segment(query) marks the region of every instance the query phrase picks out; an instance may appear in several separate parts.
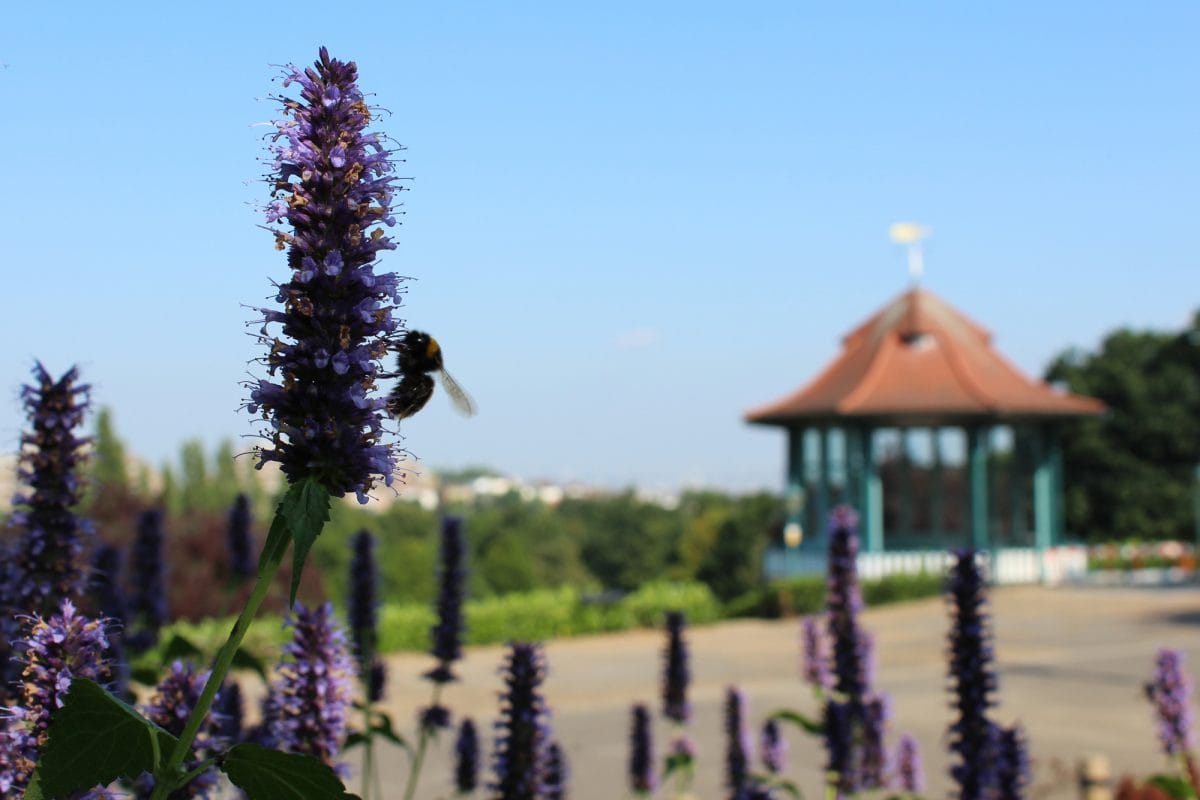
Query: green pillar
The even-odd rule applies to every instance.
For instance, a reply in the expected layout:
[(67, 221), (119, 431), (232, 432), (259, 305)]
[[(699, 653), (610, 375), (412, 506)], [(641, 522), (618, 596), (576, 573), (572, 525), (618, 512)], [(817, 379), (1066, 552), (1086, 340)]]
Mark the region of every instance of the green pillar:
[(899, 509), (899, 527), (902, 536), (906, 539), (911, 538), (913, 533), (913, 518), (912, 509), (913, 489), (910, 428), (905, 427), (900, 429), (900, 469), (899, 482), (900, 486)]
[(815, 520), (816, 529), (814, 535), (820, 535), (816, 531), (824, 531), (828, 518), (831, 502), (829, 479), (830, 475), (829, 429), (826, 425), (817, 429), (818, 443), (818, 474), (816, 491)]
[(1040, 552), (1053, 545), (1056, 514), (1054, 463), (1045, 431), (1041, 425), (1032, 431), (1035, 462), (1033, 482), (1034, 494), (1034, 545)]
[(1053, 539), (1051, 544), (1059, 544), (1065, 537), (1065, 521), (1063, 505), (1064, 491), (1063, 463), (1061, 443), (1057, 434), (1057, 428), (1048, 427), (1047, 432), (1051, 465), (1052, 485), (1052, 527)]
[(989, 544), (988, 529), (989, 514), (988, 503), (988, 439), (989, 429), (985, 426), (974, 426), (967, 429), (968, 461), (968, 486), (969, 494), (971, 546), (978, 550), (987, 549)]
[(930, 491), (931, 507), (930, 522), (931, 532), (938, 541), (943, 540), (946, 530), (944, 505), (945, 501), (943, 459), (941, 435), (941, 429), (935, 426), (930, 429), (931, 445), (931, 470)]
[(882, 552), (884, 548), (883, 501), (883, 485), (877, 462), (874, 457), (874, 449), (873, 445), (874, 429), (867, 426), (861, 441), (864, 469), (864, 493), (862, 517), (863, 537), (868, 552)]
[(1026, 431), (1013, 425), (1012, 429), (1012, 456), (1010, 464), (1009, 481), (1010, 505), (1011, 514), (1010, 531), (1011, 542), (1017, 546), (1025, 545), (1028, 541), (1025, 483), (1029, 463)]

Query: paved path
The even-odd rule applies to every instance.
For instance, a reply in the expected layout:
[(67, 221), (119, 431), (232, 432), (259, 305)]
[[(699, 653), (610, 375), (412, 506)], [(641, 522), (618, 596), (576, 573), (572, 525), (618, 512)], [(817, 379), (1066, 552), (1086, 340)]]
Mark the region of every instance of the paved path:
[[(1027, 728), (1035, 760), (1035, 782), (1048, 790), (1041, 797), (1074, 798), (1074, 791), (1062, 776), (1081, 755), (1106, 752), (1116, 770), (1149, 773), (1165, 765), (1157, 749), (1151, 709), (1141, 692), (1158, 645), (1183, 648), (1195, 673), (1200, 664), (1200, 593), (1195, 589), (1063, 588), (1015, 587), (994, 591), (992, 608), (1000, 675), (1000, 702), (994, 717), (1005, 724), (1018, 720)], [(570, 797), (576, 800), (617, 800), (627, 797), (625, 776), (630, 705), (641, 700), (656, 709), (663, 637), (652, 630), (557, 641), (546, 648), (551, 671), (546, 687), (556, 735), (565, 746), (573, 767)], [(731, 622), (689, 630), (694, 677), (691, 697), (696, 711), (691, 730), (702, 755), (694, 794), (701, 800), (719, 800), (724, 740), (721, 732), (720, 703), (724, 687), (735, 682), (747, 692), (754, 720), (781, 706), (814, 712), (811, 695), (797, 678), (798, 641), (796, 620)], [(893, 733), (912, 731), (924, 750), (930, 797), (945, 797), (948, 787), (943, 740), (949, 714), (944, 662), (947, 616), (943, 601), (935, 599), (868, 611), (863, 622), (877, 636), (878, 686), (893, 694)], [(502, 647), (472, 648), (460, 669), (463, 681), (447, 690), (446, 701), (457, 714), (470, 713), (488, 734), (495, 715)], [(415, 707), (428, 703), (428, 685), (416, 677), (430, 666), (429, 658), (407, 655), (390, 658), (389, 709), (404, 732), (411, 732)], [(821, 751), (813, 740), (790, 731), (790, 773), (811, 800), (820, 800)], [(421, 781), (420, 799), (449, 797), (451, 736), (434, 746)], [(394, 749), (384, 754), (385, 798), (401, 798), (406, 756)], [(655, 729), (660, 752), (668, 729), (660, 721)]]

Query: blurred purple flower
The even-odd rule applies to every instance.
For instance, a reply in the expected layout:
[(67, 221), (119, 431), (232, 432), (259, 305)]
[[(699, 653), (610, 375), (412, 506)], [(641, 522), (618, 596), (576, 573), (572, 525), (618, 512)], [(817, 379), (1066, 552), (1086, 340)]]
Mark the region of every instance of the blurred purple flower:
[(687, 699), (687, 692), (690, 676), (686, 641), (683, 636), (687, 618), (682, 611), (668, 611), (665, 618), (668, 637), (665, 658), (663, 681), (663, 713), (665, 717), (681, 724), (686, 723), (691, 716), (691, 709)]
[(284, 646), (284, 658), (276, 667), (264, 706), (265, 739), (270, 747), (290, 752), (312, 755), (331, 767), (340, 768), (337, 759), (347, 735), (347, 717), (352, 701), (351, 683), (354, 672), (343, 631), (334, 623), (332, 606), (327, 603), (310, 610), (298, 602), (287, 623), (293, 630), (292, 640)]
[(228, 745), (239, 743), (243, 740), (244, 712), (244, 703), (240, 685), (233, 681), (227, 680), (215, 698), (211, 713), (213, 718), (212, 736)]
[(997, 800), (1022, 800), (1026, 797), (1031, 778), (1030, 764), (1023, 730), (1018, 725), (1010, 728), (1003, 728), (996, 731), (997, 747)]
[[(356, 64), (331, 58), (324, 47), (313, 67), (303, 69), (287, 67), (282, 85), (299, 84), (300, 100), (279, 96), (282, 112), (271, 147), (273, 198), (266, 211), (269, 224), (285, 222), (290, 230), (274, 229), (277, 249), (287, 249), (292, 278), (278, 287), (277, 299), (283, 310), (265, 309), (261, 340), (270, 349), (266, 359), (270, 377), (252, 384), (248, 409), (270, 420), (270, 429), (262, 433), (272, 443), (260, 450), (260, 464), (275, 460), (292, 483), (313, 477), (335, 497), (354, 492), (363, 504), (379, 479), (390, 486), (396, 460), (391, 446), (382, 443), (384, 399), (370, 396), (397, 323), (392, 314), (399, 299), (399, 279), (393, 274), (376, 275), (373, 268), (380, 251), (396, 247), (379, 225), (395, 225), (392, 206), (396, 190), (392, 154), (378, 134), (365, 132), (373, 116), (358, 86)], [(282, 337), (270, 337), (266, 331), (269, 325), (282, 324)]]
[(833, 644), (833, 688), (857, 706), (870, 686), (864, 682), (869, 676), (869, 666), (863, 660), (869, 651), (858, 622), (858, 615), (863, 606), (857, 571), (858, 538), (857, 533), (857, 515), (850, 507), (842, 505), (830, 512), (826, 604), (829, 636)]
[(726, 688), (724, 707), (724, 717), (726, 740), (726, 788), (731, 792), (729, 796), (735, 800), (745, 792), (748, 781), (749, 767), (752, 758), (750, 736), (747, 724), (747, 710), (745, 693), (739, 689), (731, 686)]
[(374, 553), (375, 539), (367, 530), (361, 530), (352, 538), (352, 556), (349, 568), (349, 596), (347, 600), (347, 618), (353, 653), (358, 665), (358, 674), (368, 682), (377, 652), (378, 602), (378, 575)]
[(569, 765), (565, 753), (557, 742), (551, 741), (546, 749), (543, 776), (543, 788), (539, 800), (564, 800), (568, 797), (569, 777)]
[(451, 713), (449, 709), (439, 704), (436, 704), (431, 706), (420, 709), (418, 715), (419, 724), (422, 729), (428, 731), (434, 731), (451, 728)]
[(856, 790), (854, 766), (854, 712), (851, 703), (830, 699), (825, 704), (823, 720), (824, 739), (827, 756), (826, 771), (835, 774), (833, 784), (839, 794), (851, 793)]
[[(198, 673), (191, 664), (175, 661), (141, 710), (145, 718), (178, 737), (182, 733), (188, 717), (198, 701), (209, 676), (208, 672)], [(193, 756), (185, 765), (189, 770), (199, 766), (200, 762), (220, 751), (227, 743), (215, 734), (220, 725), (216, 715), (210, 715), (203, 723), (193, 745)], [(185, 786), (171, 791), (171, 800), (186, 800), (190, 798), (210, 798), (217, 789), (219, 781), (219, 772), (214, 766), (193, 779)], [(147, 774), (138, 779), (135, 788), (137, 797), (144, 800), (152, 795), (155, 784), (153, 777)]]
[(918, 744), (915, 738), (909, 734), (903, 734), (899, 740), (896, 751), (895, 762), (896, 788), (905, 793), (914, 794), (921, 794), (925, 789), (924, 773)]
[(890, 717), (890, 697), (884, 692), (870, 694), (863, 703), (863, 718), (860, 769), (858, 784), (859, 789), (875, 789), (885, 787), (888, 764), (885, 738), (887, 722)]
[(424, 676), (438, 684), (457, 680), (450, 666), (462, 657), (462, 639), (464, 630), (463, 613), (466, 547), (462, 518), (447, 515), (442, 519), (440, 545), (437, 609), (438, 621), (431, 629), (431, 654), (439, 661), (438, 665)]
[(507, 661), (502, 671), (505, 688), (501, 696), (500, 720), (496, 724), (498, 734), (494, 756), (495, 782), (492, 786), (496, 800), (541, 800), (544, 754), (548, 734), (546, 705), (538, 690), (545, 677), (546, 667), (540, 645), (527, 643), (510, 643)]
[(787, 743), (783, 736), (778, 722), (774, 719), (768, 719), (763, 725), (761, 733), (760, 748), (760, 758), (765, 769), (772, 774), (777, 774), (784, 771), (786, 764)]
[(979, 800), (990, 797), (996, 786), (996, 741), (987, 714), (996, 686), (996, 678), (991, 664), (993, 656), (986, 610), (986, 587), (974, 550), (959, 550), (954, 553), (955, 559), (948, 576), (947, 591), (952, 619), (949, 641), (950, 666), (949, 673), (953, 695), (952, 706), (958, 715), (949, 728), (950, 750), (958, 755), (958, 762), (951, 767), (951, 775), (959, 787), (960, 800)]
[(1193, 718), (1191, 707), (1193, 688), (1192, 681), (1185, 668), (1183, 652), (1170, 648), (1160, 648), (1156, 654), (1155, 669), (1151, 681), (1147, 686), (1147, 693), (1154, 705), (1158, 724), (1158, 735), (1164, 751), (1169, 757), (1190, 751), (1193, 747)]
[(90, 619), (80, 614), (69, 599), (63, 599), (59, 612), (47, 619), (37, 615), (23, 618), (27, 625), (25, 639), (18, 643), (22, 681), (17, 705), (6, 709), (3, 728), (0, 732), (0, 792), (5, 796), (20, 796), (26, 787), (36, 763), (39, 749), (45, 742), (52, 713), (61, 706), (74, 678), (86, 678), (106, 685), (111, 679), (111, 666), (103, 656), (108, 645), (104, 622)]
[(457, 791), (461, 794), (466, 794), (472, 792), (477, 788), (480, 763), (480, 748), (478, 736), (474, 722), (469, 718), (464, 718), (461, 723), (455, 745), (455, 784)]
[(107, 544), (97, 546), (93, 555), (91, 571), (88, 577), (88, 593), (99, 617), (107, 620), (107, 632), (108, 646), (104, 656), (113, 666), (112, 691), (121, 697), (128, 693), (129, 667), (124, 640), (128, 614), (126, 597), (120, 586), (121, 556), (119, 549)]
[(816, 690), (826, 690), (831, 687), (832, 681), (829, 669), (829, 654), (820, 627), (820, 621), (816, 616), (808, 615), (801, 620), (802, 631), (801, 636), (802, 663), (801, 668), (803, 679)]
[(636, 794), (651, 794), (657, 786), (653, 752), (650, 710), (643, 704), (635, 704), (632, 709), (632, 728), (631, 732), (629, 772), (631, 789)]
[(163, 557), (164, 537), (162, 528), (163, 516), (161, 510), (151, 509), (142, 512), (138, 519), (135, 536), (131, 549), (130, 572), (133, 577), (128, 622), (131, 629), (126, 640), (130, 647), (136, 651), (142, 651), (152, 646), (157, 642), (160, 630), (169, 620), (165, 581), (165, 562)]
[(243, 580), (256, 575), (256, 566), (253, 555), (253, 545), (251, 531), (251, 514), (249, 498), (246, 494), (239, 492), (229, 512), (227, 532), (227, 542), (229, 553), (229, 564), (230, 574), (236, 579)]

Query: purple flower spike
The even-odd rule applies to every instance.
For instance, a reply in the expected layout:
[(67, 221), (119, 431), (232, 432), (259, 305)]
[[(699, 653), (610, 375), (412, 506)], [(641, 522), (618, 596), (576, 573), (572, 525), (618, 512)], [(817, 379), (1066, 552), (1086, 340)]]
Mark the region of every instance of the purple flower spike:
[(1181, 651), (1169, 648), (1160, 648), (1157, 654), (1154, 673), (1151, 681), (1147, 686), (1147, 693), (1154, 704), (1159, 727), (1158, 734), (1164, 751), (1169, 757), (1188, 752), (1193, 748), (1193, 723), (1191, 705), (1193, 686), (1184, 666), (1184, 657)]
[[(19, 634), (19, 625), (11, 619), (14, 614), (36, 614), (46, 617), (57, 613), (64, 598), (77, 603), (85, 587), (85, 571), (81, 558), (83, 539), (92, 535), (91, 523), (76, 516), (73, 509), (79, 502), (83, 487), (78, 473), (84, 459), (83, 448), (91, 439), (76, 437), (73, 432), (82, 422), (88, 406), (90, 386), (78, 383), (78, 371), (73, 367), (55, 381), (39, 362), (33, 370), (34, 384), (23, 386), (21, 394), (31, 428), (21, 435), (20, 462), (17, 475), (22, 487), (12, 499), (13, 510), (9, 522), (13, 527), (23, 528), (10, 570), (13, 584), (6, 593), (9, 606), (0, 617), (0, 638), (9, 643)], [(0, 671), (8, 666), (7, 657)]]
[(455, 784), (457, 791), (461, 794), (467, 794), (472, 792), (477, 788), (480, 763), (480, 751), (478, 735), (473, 719), (465, 718), (461, 723), (455, 745)]
[(1025, 737), (1021, 727), (1017, 726), (997, 731), (998, 750), (997, 765), (997, 800), (1023, 800), (1027, 795), (1027, 790), (1031, 781), (1031, 772)]
[(687, 648), (683, 635), (687, 619), (682, 611), (668, 611), (666, 615), (666, 628), (668, 636), (663, 681), (663, 713), (665, 717), (681, 724), (686, 723), (691, 716), (691, 709), (687, 699), (687, 690), (690, 679)]
[(802, 618), (802, 660), (801, 669), (804, 680), (816, 690), (828, 690), (832, 684), (828, 663), (828, 655), (824, 637), (822, 635), (818, 618), (810, 615)]
[(890, 717), (890, 697), (885, 693), (876, 693), (868, 696), (863, 705), (863, 725), (860, 770), (858, 784), (861, 789), (885, 788), (888, 763), (885, 739), (887, 722)]
[(726, 786), (730, 791), (730, 797), (736, 799), (743, 795), (747, 788), (749, 769), (751, 758), (751, 745), (747, 722), (746, 698), (744, 692), (735, 687), (727, 687), (726, 692), (724, 710), (727, 747), (726, 752)]
[(492, 786), (496, 800), (540, 800), (542, 788), (541, 783), (544, 766), (544, 752), (548, 735), (546, 706), (538, 690), (545, 677), (546, 668), (540, 645), (512, 642), (505, 666), (502, 671), (505, 689), (501, 696), (500, 720), (496, 724), (498, 735), (494, 757), (495, 782)]
[(854, 727), (854, 711), (850, 703), (831, 699), (826, 702), (823, 721), (824, 734), (827, 756), (826, 771), (835, 774), (834, 785), (840, 794), (850, 793), (856, 790), (853, 753)]
[(760, 755), (762, 763), (765, 769), (772, 774), (778, 774), (784, 771), (786, 763), (787, 744), (778, 723), (775, 719), (768, 719), (762, 727), (760, 745)]
[(240, 743), (243, 739), (244, 715), (244, 702), (239, 684), (232, 681), (226, 681), (214, 700), (212, 715), (214, 720), (213, 733), (214, 737), (229, 745)]
[(152, 509), (142, 513), (138, 519), (136, 532), (131, 551), (131, 574), (135, 577), (130, 605), (130, 622), (138, 627), (128, 638), (129, 646), (136, 650), (145, 650), (157, 641), (160, 629), (169, 621), (165, 584), (165, 565), (163, 556), (164, 536), (162, 528), (162, 511)]
[(358, 664), (360, 676), (369, 676), (377, 652), (378, 580), (376, 562), (374, 554), (375, 539), (367, 530), (361, 530), (352, 538), (352, 555), (349, 571), (350, 592), (347, 602), (347, 616), (353, 652)]
[(28, 626), (26, 639), (19, 645), (22, 684), (17, 706), (8, 709), (0, 733), (0, 791), (5, 796), (21, 796), (35, 767), (39, 748), (44, 744), (52, 712), (61, 706), (74, 677), (86, 678), (104, 684), (111, 680), (111, 666), (104, 657), (108, 644), (104, 622), (90, 619), (80, 614), (70, 600), (63, 600), (58, 614), (46, 619), (36, 615), (24, 618)]
[(898, 742), (895, 759), (896, 769), (895, 769), (897, 788), (904, 793), (913, 794), (921, 794), (925, 789), (924, 772), (917, 741), (909, 734), (903, 734)]
[(268, 746), (286, 751), (314, 756), (331, 767), (340, 768), (337, 759), (347, 735), (347, 717), (352, 701), (351, 683), (354, 672), (343, 631), (334, 623), (332, 606), (327, 603), (310, 610), (298, 602), (287, 624), (293, 629), (293, 638), (284, 648), (284, 660), (277, 666), (264, 704), (265, 738)]
[(250, 499), (244, 493), (237, 495), (229, 513), (227, 535), (230, 574), (236, 579), (243, 580), (256, 575), (256, 566), (253, 556), (253, 547), (250, 529), (251, 523)]
[(987, 716), (997, 684), (991, 663), (993, 658), (988, 621), (985, 609), (986, 597), (985, 585), (974, 550), (956, 551), (947, 586), (952, 622), (950, 636), (950, 676), (953, 695), (952, 705), (958, 716), (949, 729), (950, 748), (960, 759), (952, 768), (951, 775), (960, 788), (960, 800), (978, 800), (989, 795), (995, 785), (996, 751), (992, 725)]
[(439, 662), (438, 666), (424, 676), (438, 684), (457, 680), (450, 666), (462, 657), (463, 619), (463, 598), (464, 592), (466, 545), (462, 518), (448, 516), (443, 518), (441, 530), (439, 586), (437, 605), (438, 622), (431, 629), (431, 653)]
[[(396, 461), (392, 446), (382, 443), (384, 399), (370, 397), (397, 322), (392, 315), (399, 297), (399, 279), (393, 274), (375, 275), (373, 265), (381, 251), (396, 247), (380, 226), (395, 225), (392, 207), (396, 187), (392, 159), (383, 137), (366, 131), (372, 115), (358, 86), (356, 64), (331, 58), (323, 47), (315, 64), (304, 70), (289, 66), (282, 85), (299, 84), (301, 98), (278, 97), (283, 111), (271, 143), (273, 200), (267, 208), (268, 223), (285, 223), (288, 230), (274, 229), (277, 249), (287, 249), (292, 278), (279, 286), (277, 297), (284, 309), (264, 309), (262, 340), (269, 350), (266, 360), (270, 377), (252, 384), (248, 408), (271, 422), (262, 435), (271, 442), (260, 450), (260, 464), (274, 460), (292, 483), (314, 478), (336, 497), (354, 492), (362, 503), (380, 480), (390, 486)], [(279, 338), (266, 334), (267, 326), (278, 323), (283, 327)]]
[(542, 795), (539, 796), (544, 800), (564, 800), (568, 797), (569, 775), (569, 765), (565, 753), (557, 742), (551, 742), (546, 749)]
[(650, 711), (644, 704), (636, 704), (632, 710), (632, 725), (629, 768), (631, 790), (636, 794), (645, 795), (653, 792), (657, 785), (654, 762), (651, 727)]
[(863, 606), (857, 571), (858, 538), (857, 533), (857, 514), (847, 506), (838, 506), (830, 515), (826, 606), (827, 610), (829, 635), (833, 643), (833, 688), (858, 706), (869, 687), (864, 681), (869, 670), (862, 660), (870, 647), (862, 642), (863, 635), (858, 623), (858, 615)]
[[(198, 701), (209, 676), (209, 672), (197, 673), (192, 665), (175, 661), (145, 706), (141, 709), (146, 718), (176, 736), (180, 735), (193, 708)], [(215, 754), (228, 744), (215, 735), (220, 721), (211, 714), (201, 727), (194, 744), (194, 758), (186, 765), (189, 770), (198, 766), (202, 760)], [(199, 775), (185, 786), (172, 792), (171, 799), (206, 798), (213, 796), (219, 782), (219, 771), (214, 767)], [(151, 796), (155, 783), (151, 775), (143, 775), (136, 783), (137, 797), (144, 800)]]
[(126, 597), (120, 586), (121, 554), (117, 548), (107, 544), (98, 546), (93, 556), (91, 571), (88, 578), (88, 593), (99, 616), (109, 621), (107, 633), (108, 643), (105, 658), (113, 665), (112, 690), (119, 695), (124, 695), (128, 692), (129, 666), (124, 640), (125, 634), (124, 629), (129, 616)]

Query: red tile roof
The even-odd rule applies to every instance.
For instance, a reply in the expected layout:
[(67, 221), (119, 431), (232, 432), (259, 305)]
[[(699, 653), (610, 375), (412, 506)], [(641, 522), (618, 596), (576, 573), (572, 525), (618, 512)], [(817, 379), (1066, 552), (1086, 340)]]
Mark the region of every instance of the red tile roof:
[(1100, 414), (1105, 408), (1099, 400), (1057, 391), (1043, 382), (1029, 379), (992, 347), (990, 333), (927, 290), (913, 289), (899, 296), (843, 338), (843, 352), (810, 383), (783, 398), (747, 412), (746, 421), (762, 424), (787, 424), (792, 421), (846, 417), (875, 417), (910, 424), (941, 422), (957, 418), (1056, 418)]

